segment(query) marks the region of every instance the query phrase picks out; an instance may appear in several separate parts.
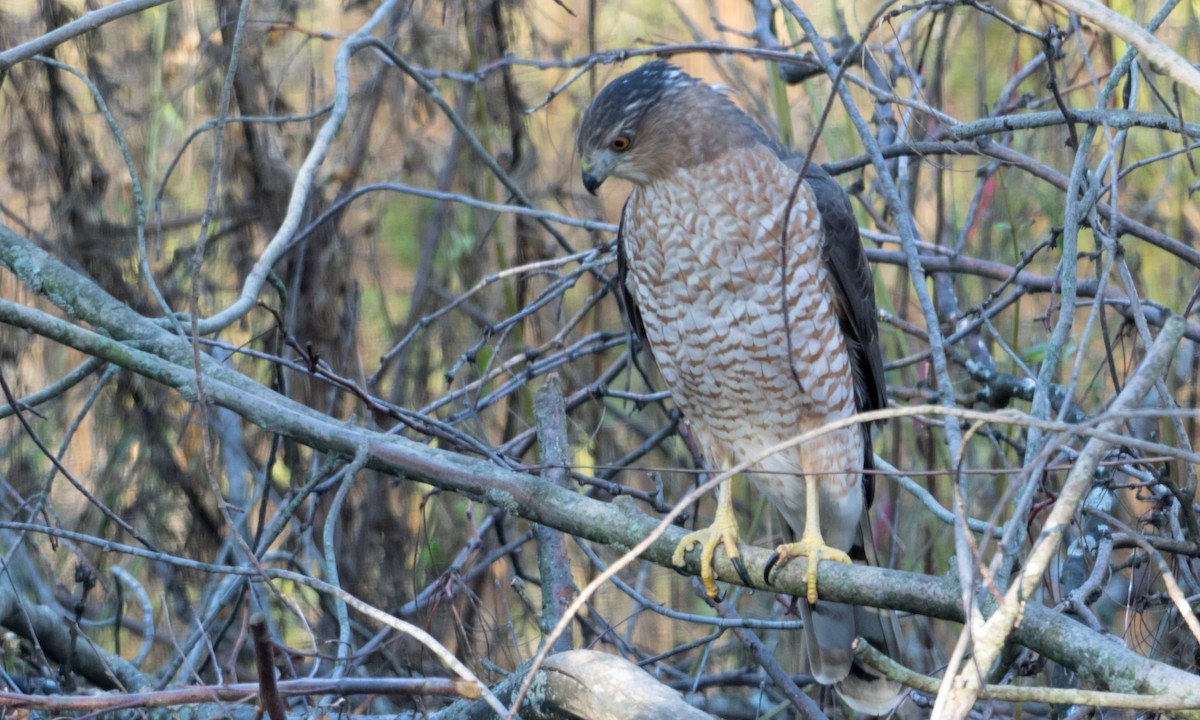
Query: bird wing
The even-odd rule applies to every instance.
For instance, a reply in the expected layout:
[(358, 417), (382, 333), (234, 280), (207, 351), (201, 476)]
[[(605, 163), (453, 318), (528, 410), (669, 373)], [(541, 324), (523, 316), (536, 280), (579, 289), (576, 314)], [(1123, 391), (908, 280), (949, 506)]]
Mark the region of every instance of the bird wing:
[(641, 311), (628, 285), (629, 262), (625, 239), (626, 218), (629, 207), (628, 198), (622, 209), (616, 242), (617, 254), (617, 272), (612, 281), (617, 285), (614, 293), (624, 321), (626, 325), (627, 345), (630, 351), (630, 361), (633, 367), (649, 387), (651, 382), (646, 370), (639, 360), (639, 350), (650, 347)]
[[(835, 308), (851, 354), (857, 404), (861, 411), (886, 408), (886, 390), (881, 349), (875, 313), (876, 303), (872, 277), (848, 196), (834, 178), (819, 165), (811, 163), (805, 171), (805, 180), (812, 192), (821, 216), (824, 235), (822, 259), (829, 273)], [(896, 614), (856, 605), (853, 609), (855, 631), (893, 658), (902, 658)], [(838, 686), (839, 693), (866, 703), (866, 708), (894, 706), (899, 688), (870, 669), (857, 665)], [(858, 537), (850, 556), (871, 565), (880, 566), (868, 516), (865, 510), (860, 519)], [(870, 506), (873, 493), (873, 453), (869, 427), (863, 426), (865, 508)], [(799, 171), (804, 158), (797, 158), (787, 162)]]
[[(882, 355), (876, 319), (876, 303), (872, 276), (849, 199), (842, 187), (819, 165), (810, 163), (805, 172), (805, 180), (814, 195), (821, 218), (824, 235), (822, 258), (832, 280), (830, 288), (841, 328), (850, 347), (855, 375), (855, 392), (859, 409), (865, 411), (885, 408), (887, 404)], [(803, 158), (798, 158), (788, 163), (798, 170)]]
[(629, 268), (628, 256), (625, 247), (625, 226), (629, 203), (628, 198), (622, 209), (617, 238), (617, 273), (615, 280), (618, 286), (616, 294), (622, 313), (628, 324), (627, 329), (632, 337), (644, 345), (646, 341), (646, 333), (640, 310), (627, 284)]
[[(856, 404), (860, 411), (881, 409), (887, 406), (885, 382), (881, 347), (879, 341), (873, 280), (849, 198), (839, 183), (819, 164), (811, 163), (804, 170), (804, 178), (814, 197), (820, 215), (823, 231), (822, 260), (829, 274), (831, 298), (851, 356)], [(872, 504), (874, 491), (872, 438), (869, 427), (863, 425), (864, 464), (864, 488), (867, 508)], [(793, 156), (785, 159), (786, 163), (798, 172), (803, 168), (804, 157)]]

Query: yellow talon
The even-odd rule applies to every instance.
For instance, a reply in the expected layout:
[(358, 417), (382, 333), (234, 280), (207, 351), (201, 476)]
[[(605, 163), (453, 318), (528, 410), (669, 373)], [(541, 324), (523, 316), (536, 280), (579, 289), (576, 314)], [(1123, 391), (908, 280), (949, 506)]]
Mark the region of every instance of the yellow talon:
[(678, 567), (686, 566), (685, 555), (696, 544), (701, 546), (700, 569), (701, 578), (708, 596), (715, 599), (720, 595), (716, 583), (713, 563), (716, 547), (722, 546), (745, 583), (750, 584), (738, 548), (739, 529), (733, 513), (731, 491), (723, 485), (718, 490), (718, 504), (713, 523), (708, 528), (687, 534), (676, 547), (672, 557), (672, 564)]
[(700, 568), (701, 578), (709, 598), (718, 598), (720, 594), (716, 584), (713, 563), (716, 547), (724, 546), (727, 554), (735, 565), (740, 562), (740, 552), (737, 547), (738, 533), (736, 523), (722, 527), (715, 521), (709, 528), (690, 533), (684, 537), (676, 547), (672, 557), (672, 564), (681, 567), (686, 565), (685, 555), (695, 545), (701, 545)]
[(820, 529), (819, 503), (820, 499), (816, 478), (811, 474), (805, 477), (806, 489), (806, 518), (805, 529), (799, 542), (778, 546), (766, 565), (763, 578), (769, 583), (771, 570), (777, 566), (781, 566), (793, 557), (807, 557), (806, 573), (807, 599), (809, 605), (815, 605), (818, 599), (817, 582), (817, 566), (822, 559), (851, 564), (851, 559), (846, 552), (826, 544)]
[(845, 563), (852, 563), (848, 554), (836, 548), (826, 545), (820, 533), (806, 534), (799, 542), (778, 546), (767, 565), (766, 574), (770, 573), (772, 568), (781, 566), (794, 557), (807, 557), (806, 579), (808, 604), (815, 605), (818, 599), (817, 580), (817, 568), (820, 560), (828, 560)]

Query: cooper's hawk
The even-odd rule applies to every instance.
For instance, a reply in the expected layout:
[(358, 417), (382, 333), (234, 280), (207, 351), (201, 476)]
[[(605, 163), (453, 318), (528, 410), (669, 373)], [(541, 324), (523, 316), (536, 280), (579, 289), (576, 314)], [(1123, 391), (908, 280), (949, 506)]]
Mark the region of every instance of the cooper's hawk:
[[(790, 154), (724, 94), (660, 60), (626, 74), (605, 87), (585, 112), (577, 140), (585, 187), (592, 193), (610, 176), (630, 180), (634, 186), (622, 213), (619, 246), (627, 309), (648, 340), (661, 373), (710, 462), (723, 469), (807, 430), (886, 404), (872, 280), (848, 198), (837, 182), (813, 164), (800, 182), (802, 159)], [(821, 558), (849, 562), (848, 552), (859, 538), (866, 504), (864, 474), (871, 466), (871, 437), (866, 426), (849, 426), (766, 458), (748, 473), (754, 487), (766, 495), (801, 541), (779, 546), (767, 569), (794, 556), (808, 557), (808, 602), (800, 602), (810, 671), (822, 684), (831, 685), (858, 711), (881, 715), (896, 704), (898, 687), (852, 662), (851, 643), (857, 633), (880, 635), (865, 627), (869, 613), (826, 601), (817, 603), (816, 568)], [(690, 545), (702, 545), (701, 572), (710, 594), (717, 595), (710, 564), (715, 547), (722, 546), (740, 568), (730, 491), (723, 487), (712, 527), (689, 536), (675, 553), (677, 565)]]

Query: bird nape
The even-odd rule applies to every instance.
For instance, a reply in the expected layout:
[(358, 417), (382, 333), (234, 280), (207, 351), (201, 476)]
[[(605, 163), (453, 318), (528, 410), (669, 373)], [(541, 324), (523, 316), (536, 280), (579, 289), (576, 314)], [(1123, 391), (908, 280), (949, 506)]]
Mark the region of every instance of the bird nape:
[[(818, 598), (816, 569), (820, 560), (847, 562), (856, 543), (871, 543), (865, 517), (872, 454), (870, 428), (856, 424), (823, 433), (800, 445), (768, 454), (776, 444), (859, 412), (887, 406), (872, 279), (849, 201), (841, 187), (816, 164), (799, 176), (803, 159), (788, 152), (722, 92), (666, 62), (654, 61), (616, 79), (598, 94), (583, 116), (577, 140), (584, 185), (593, 194), (609, 176), (629, 180), (633, 187), (622, 213), (618, 242), (626, 311), (636, 315), (663, 378), (709, 462), (718, 469), (761, 457), (744, 475), (779, 511), (800, 541), (778, 546), (766, 572), (794, 557), (807, 557), (807, 597), (800, 602), (808, 670), (822, 685), (832, 685), (857, 712), (876, 715), (891, 711), (902, 697), (899, 686), (856, 662), (850, 644), (861, 634), (895, 656), (894, 618)], [(678, 565), (693, 545), (701, 546), (701, 574), (710, 596), (717, 596), (711, 558), (722, 546), (743, 575), (730, 490), (721, 486), (713, 525), (687, 536), (674, 555)]]

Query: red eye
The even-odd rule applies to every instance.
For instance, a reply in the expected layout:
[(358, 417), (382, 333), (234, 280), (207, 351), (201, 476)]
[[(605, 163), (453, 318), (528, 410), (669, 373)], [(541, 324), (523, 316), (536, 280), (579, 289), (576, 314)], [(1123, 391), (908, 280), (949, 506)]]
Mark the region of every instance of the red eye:
[(625, 135), (621, 135), (614, 139), (610, 144), (611, 149), (616, 152), (622, 153), (628, 150), (631, 144), (631, 141), (629, 137)]

